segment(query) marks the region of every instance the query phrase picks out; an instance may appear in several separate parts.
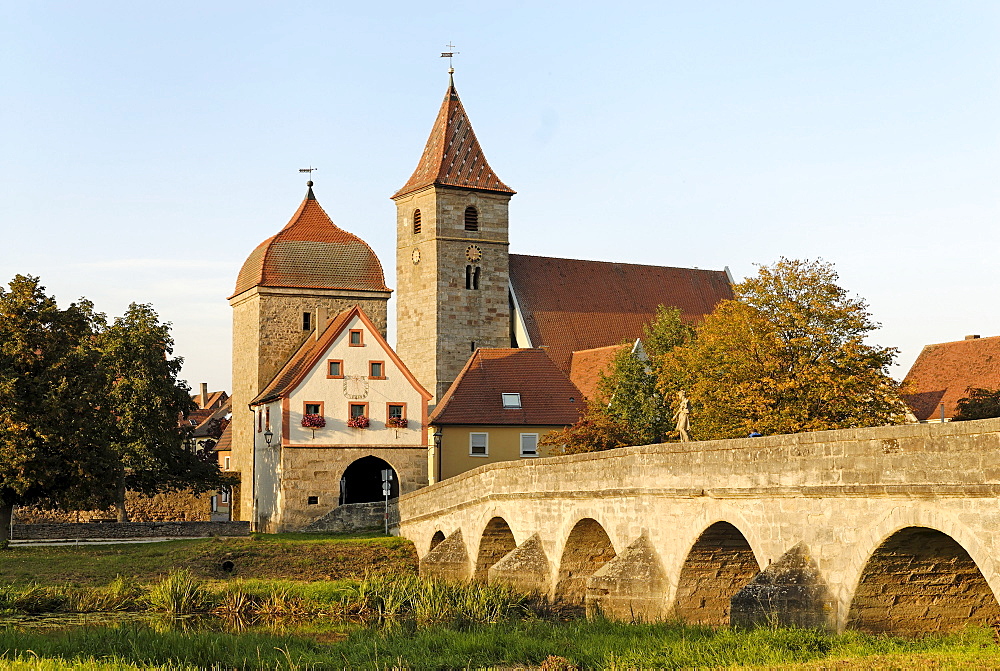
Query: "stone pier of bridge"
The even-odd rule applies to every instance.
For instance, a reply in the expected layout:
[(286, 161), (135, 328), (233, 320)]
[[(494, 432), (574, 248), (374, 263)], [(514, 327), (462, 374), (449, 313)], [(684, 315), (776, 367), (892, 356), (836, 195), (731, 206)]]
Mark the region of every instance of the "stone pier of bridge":
[(647, 445), (589, 454), (490, 464), (399, 498), (400, 533), (417, 544), (422, 575), (502, 583), (619, 619), (648, 620), (672, 618), (712, 625), (786, 624), (840, 630), (918, 633), (1000, 623), (1000, 546), (1000, 419), (855, 429), (720, 441)]

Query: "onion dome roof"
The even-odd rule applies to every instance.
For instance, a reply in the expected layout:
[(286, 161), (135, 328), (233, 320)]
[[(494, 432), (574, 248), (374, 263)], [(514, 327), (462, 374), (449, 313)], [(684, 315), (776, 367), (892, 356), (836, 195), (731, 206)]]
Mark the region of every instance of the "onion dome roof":
[(316, 200), (310, 181), (307, 195), (289, 222), (280, 232), (264, 241), (248, 256), (239, 273), (233, 297), (256, 286), (302, 288), (337, 289), (365, 291), (391, 291), (385, 284), (381, 263), (369, 245), (356, 236), (336, 226)]

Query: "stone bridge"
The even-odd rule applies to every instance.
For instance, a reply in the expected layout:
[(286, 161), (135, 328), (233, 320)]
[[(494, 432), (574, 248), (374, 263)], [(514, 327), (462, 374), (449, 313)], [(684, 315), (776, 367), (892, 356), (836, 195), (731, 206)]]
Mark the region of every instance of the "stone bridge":
[(855, 429), (734, 440), (630, 447), (606, 452), (487, 465), (399, 498), (401, 534), (416, 543), (423, 575), (508, 583), (560, 602), (584, 605), (613, 617), (645, 620), (676, 617), (695, 623), (747, 625), (764, 622), (896, 632), (946, 631), (971, 623), (992, 625), (1000, 621), (1000, 420)]

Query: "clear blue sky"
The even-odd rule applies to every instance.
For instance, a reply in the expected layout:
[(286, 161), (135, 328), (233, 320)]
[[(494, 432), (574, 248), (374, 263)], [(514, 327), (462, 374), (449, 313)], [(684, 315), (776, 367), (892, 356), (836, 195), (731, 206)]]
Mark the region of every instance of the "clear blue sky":
[(415, 165), (447, 84), (444, 44), (455, 41), (457, 86), (493, 169), (518, 193), (511, 203), (511, 250), (520, 253), (719, 269), (728, 265), (738, 279), (781, 256), (834, 261), (844, 286), (867, 299), (883, 327), (872, 340), (901, 348), (899, 378), (925, 344), (1000, 333), (997, 261), (1000, 238), (1000, 6), (996, 0), (947, 2), (648, 2), (362, 3), (304, 2), (0, 2), (0, 173), (1, 281), (21, 272), (37, 275), (62, 303), (85, 295), (112, 316), (134, 301), (150, 302), (172, 323), (188, 381), (230, 387), (230, 309), (226, 301), (246, 254), (285, 224), (305, 193), (299, 168), (314, 165), (317, 196), (338, 225), (368, 240), (383, 261), (390, 286), (394, 286), (394, 207), (389, 199)]

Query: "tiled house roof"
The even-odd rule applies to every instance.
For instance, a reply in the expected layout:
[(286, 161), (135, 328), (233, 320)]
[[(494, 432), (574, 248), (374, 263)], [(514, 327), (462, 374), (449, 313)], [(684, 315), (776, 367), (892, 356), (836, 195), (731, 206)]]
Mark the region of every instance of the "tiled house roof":
[(287, 225), (277, 234), (261, 243), (248, 257), (239, 273), (233, 297), (255, 286), (387, 291), (382, 266), (372, 249), (360, 238), (337, 227), (319, 204), (310, 187), (306, 197)]
[(957, 401), (966, 396), (969, 388), (1000, 389), (1000, 336), (983, 338), (972, 338), (960, 341), (929, 345), (925, 346), (903, 381), (903, 398), (919, 420), (935, 419), (940, 416), (940, 404), (945, 403), (945, 418), (951, 418), (957, 410)]
[[(437, 406), (429, 421), (434, 424), (527, 425), (568, 425), (576, 422), (585, 406), (581, 393), (542, 349), (498, 349), (477, 349)], [(505, 393), (520, 393), (521, 409), (503, 408), (501, 395)]]
[(423, 388), (381, 336), (380, 332), (359, 306), (354, 306), (338, 315), (323, 325), (316, 325), (321, 330), (318, 338), (313, 333), (288, 360), (271, 381), (249, 405), (256, 405), (272, 401), (289, 395), (303, 380), (308, 373), (320, 360), (339, 334), (357, 317), (363, 322), (370, 334), (399, 368), (401, 372), (426, 399), (432, 396)]
[(322, 330), (319, 338), (310, 336), (290, 358), (271, 381), (250, 404), (254, 405), (270, 401), (287, 395), (298, 385), (309, 371), (320, 359), (335, 338), (347, 325), (356, 314), (363, 314), (357, 306), (339, 314), (325, 325), (316, 325)]
[(216, 452), (221, 451), (230, 451), (232, 448), (232, 424), (230, 423), (223, 431), (214, 448)]
[(417, 167), (406, 184), (392, 196), (396, 198), (432, 185), (443, 185), (507, 193), (516, 193), (501, 181), (489, 166), (453, 83), (449, 87)]
[(623, 344), (572, 352), (569, 377), (586, 399), (593, 399), (598, 389), (601, 373), (608, 374), (613, 360), (617, 353), (630, 347)]
[(720, 300), (732, 298), (732, 289), (725, 271), (704, 270), (554, 258), (511, 254), (509, 258), (511, 284), (533, 346), (547, 346), (549, 355), (564, 372), (570, 372), (572, 352), (631, 342), (643, 335), (643, 326), (653, 318), (659, 305), (680, 308), (684, 320), (697, 321), (710, 313)]

